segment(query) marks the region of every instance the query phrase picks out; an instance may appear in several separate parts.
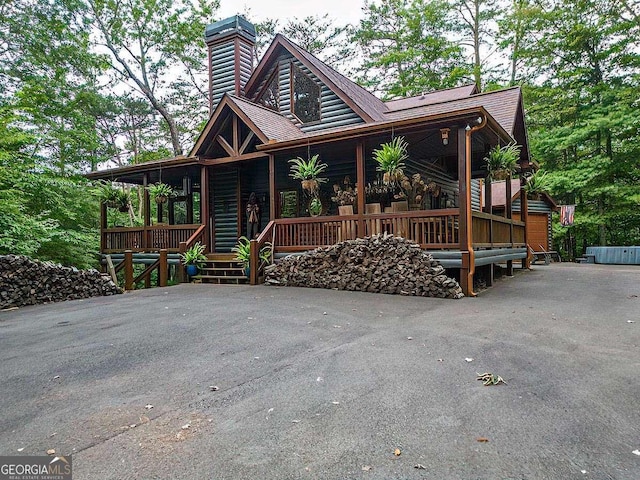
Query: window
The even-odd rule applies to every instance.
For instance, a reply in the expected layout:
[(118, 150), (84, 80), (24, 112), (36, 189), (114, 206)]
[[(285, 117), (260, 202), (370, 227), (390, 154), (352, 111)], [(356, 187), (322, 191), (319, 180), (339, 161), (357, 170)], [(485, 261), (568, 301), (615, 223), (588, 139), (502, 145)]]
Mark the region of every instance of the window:
[(297, 66), (292, 63), (292, 110), (296, 117), (303, 123), (308, 123), (320, 120), (320, 86)]
[(278, 68), (276, 65), (276, 72), (272, 76), (263, 92), (259, 98), (258, 97), (258, 102), (266, 107), (279, 112), (280, 107), (279, 96), (279, 87)]

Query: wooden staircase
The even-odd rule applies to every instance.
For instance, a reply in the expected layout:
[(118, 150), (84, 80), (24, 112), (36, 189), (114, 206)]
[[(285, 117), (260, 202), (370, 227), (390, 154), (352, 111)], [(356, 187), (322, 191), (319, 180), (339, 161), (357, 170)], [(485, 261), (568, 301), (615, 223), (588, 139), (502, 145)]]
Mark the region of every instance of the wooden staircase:
[(191, 277), (197, 282), (203, 283), (224, 284), (248, 284), (249, 281), (244, 272), (242, 265), (234, 259), (236, 255), (229, 253), (213, 253), (207, 255), (208, 260), (201, 269), (201, 274)]

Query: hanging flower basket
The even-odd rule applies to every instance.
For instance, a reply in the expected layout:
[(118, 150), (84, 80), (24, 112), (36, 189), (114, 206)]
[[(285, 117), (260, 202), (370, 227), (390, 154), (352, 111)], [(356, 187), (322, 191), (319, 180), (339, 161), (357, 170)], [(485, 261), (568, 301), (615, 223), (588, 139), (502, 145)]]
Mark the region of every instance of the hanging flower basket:
[(319, 186), (318, 181), (315, 179), (308, 179), (306, 180), (302, 180), (301, 184), (303, 189), (304, 190), (309, 192), (312, 193), (318, 190)]
[(502, 181), (500, 180), (505, 180), (509, 177), (510, 171), (508, 170), (498, 170), (492, 173), (492, 179), (495, 180)]
[(167, 202), (169, 196), (159, 195), (155, 197), (155, 202), (158, 204), (163, 204)]

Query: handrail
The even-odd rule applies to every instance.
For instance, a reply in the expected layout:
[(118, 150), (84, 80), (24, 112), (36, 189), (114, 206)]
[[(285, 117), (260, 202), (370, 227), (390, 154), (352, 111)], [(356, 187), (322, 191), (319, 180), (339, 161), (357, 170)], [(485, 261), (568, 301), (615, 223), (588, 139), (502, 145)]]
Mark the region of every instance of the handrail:
[[(401, 212), (368, 214), (363, 214), (364, 219), (372, 218), (373, 219), (400, 218), (413, 218), (418, 217), (422, 218), (448, 216), (453, 215), (459, 215), (459, 209), (455, 208), (449, 208), (447, 209), (417, 210)], [(356, 214), (352, 215), (338, 215), (328, 216), (306, 217), (284, 218), (274, 220), (278, 225), (297, 224), (302, 220), (306, 223), (318, 223), (338, 221), (359, 220), (360, 216)]]
[[(275, 239), (275, 230), (276, 222), (272, 219), (257, 238), (250, 241), (250, 285), (257, 285), (259, 282), (260, 271), (263, 266), (260, 265), (260, 251), (269, 240), (273, 243)], [(273, 247), (272, 249), (272, 259), (273, 257)]]
[(199, 226), (199, 227), (189, 238), (186, 242), (180, 242), (186, 244), (187, 248), (191, 246), (195, 243), (197, 239), (201, 237), (207, 226), (203, 224)]

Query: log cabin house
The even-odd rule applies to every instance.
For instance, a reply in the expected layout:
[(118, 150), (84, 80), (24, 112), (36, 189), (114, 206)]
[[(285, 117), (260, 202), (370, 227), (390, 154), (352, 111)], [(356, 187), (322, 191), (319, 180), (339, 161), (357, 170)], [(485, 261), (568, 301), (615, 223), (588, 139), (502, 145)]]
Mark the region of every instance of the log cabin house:
[[(304, 251), (346, 240), (384, 232), (409, 238), (429, 251), (457, 276), (466, 295), (473, 295), (473, 272), (505, 261), (509, 270), (516, 259), (527, 265), (526, 207), (521, 218), (512, 218), (511, 202), (507, 202), (504, 215), (492, 215), (490, 205), (481, 205), (478, 181), (487, 175), (482, 159), (493, 145), (517, 142), (521, 147), (520, 169), (529, 169), (529, 154), (521, 90), (516, 87), (479, 94), (475, 84), (384, 102), (281, 35), (277, 35), (260, 61), (254, 66), (255, 26), (237, 16), (208, 25), (205, 33), (209, 63), (210, 118), (188, 155), (174, 158), (94, 172), (87, 177), (141, 185), (162, 181), (179, 190), (180, 195), (170, 201), (165, 211), (158, 207), (158, 223), (152, 223), (149, 194), (145, 191), (143, 227), (130, 228), (108, 228), (106, 206), (102, 208), (101, 249), (103, 253), (124, 252), (179, 251), (200, 240), (211, 255), (229, 252), (246, 229), (244, 210), (250, 193), (255, 191), (261, 205), (260, 235), (252, 244), (252, 264), (262, 243), (272, 241), (276, 254)], [(401, 202), (393, 205), (373, 201), (363, 186), (375, 185), (379, 176), (371, 152), (399, 135), (408, 141), (407, 175), (418, 173), (438, 186), (417, 208)], [(316, 154), (329, 166), (324, 175), (330, 180), (323, 186), (323, 214), (313, 217), (308, 214), (300, 182), (290, 178), (290, 159), (300, 156), (307, 159)], [(348, 176), (358, 188), (352, 214), (339, 215), (337, 207), (331, 200), (332, 185), (342, 183)], [(507, 198), (512, 199), (512, 182), (506, 182)], [(257, 267), (252, 273), (251, 283), (257, 283)], [(176, 215), (177, 206), (185, 214)]]

